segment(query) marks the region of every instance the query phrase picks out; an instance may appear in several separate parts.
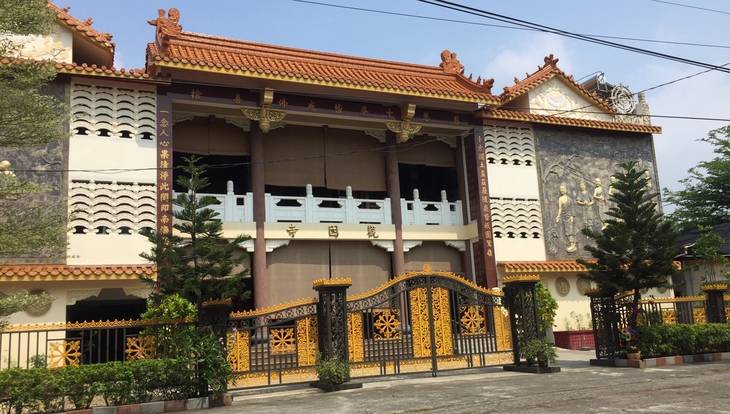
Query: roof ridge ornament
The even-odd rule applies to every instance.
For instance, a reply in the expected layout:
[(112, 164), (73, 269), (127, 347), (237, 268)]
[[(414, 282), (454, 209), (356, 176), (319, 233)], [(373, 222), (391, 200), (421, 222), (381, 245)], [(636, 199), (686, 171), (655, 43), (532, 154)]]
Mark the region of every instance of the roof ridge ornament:
[(446, 49), (441, 52), (441, 62), (439, 66), (444, 72), (449, 73), (463, 74), (464, 70), (464, 66), (460, 62), (457, 57), (457, 54)]
[(544, 57), (544, 64), (543, 68), (549, 66), (556, 68), (559, 61), (559, 58), (555, 57), (552, 53)]
[(182, 33), (182, 27), (179, 23), (180, 13), (177, 8), (170, 8), (167, 12), (167, 16), (165, 16), (165, 9), (158, 9), (158, 16), (156, 19), (148, 21), (149, 25), (156, 26), (156, 43), (164, 52), (167, 48), (167, 37)]

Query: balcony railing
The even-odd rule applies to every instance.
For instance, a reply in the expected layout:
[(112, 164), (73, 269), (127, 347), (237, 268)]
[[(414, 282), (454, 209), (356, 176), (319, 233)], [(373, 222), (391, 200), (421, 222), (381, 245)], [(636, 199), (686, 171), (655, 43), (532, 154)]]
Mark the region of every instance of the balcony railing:
[[(361, 199), (352, 197), (352, 189), (348, 185), (345, 198), (314, 197), (311, 185), (307, 185), (305, 196), (282, 196), (265, 194), (266, 222), (332, 223), (355, 224), (392, 224), (390, 199)], [(448, 202), (445, 191), (441, 192), (442, 201), (420, 201), (418, 190), (414, 190), (413, 200), (401, 199), (401, 212), (404, 225), (458, 225), (463, 224), (461, 201)], [(227, 181), (227, 194), (199, 194), (199, 196), (210, 196), (218, 200), (218, 204), (209, 207), (218, 213), (223, 221), (246, 222), (253, 222), (253, 194), (249, 192), (243, 195), (234, 194), (232, 181)]]

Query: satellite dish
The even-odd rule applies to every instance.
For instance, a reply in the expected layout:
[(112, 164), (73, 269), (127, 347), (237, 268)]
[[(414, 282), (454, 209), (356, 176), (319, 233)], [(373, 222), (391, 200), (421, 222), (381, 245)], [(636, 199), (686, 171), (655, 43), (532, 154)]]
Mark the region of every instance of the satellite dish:
[(618, 85), (612, 88), (609, 98), (610, 105), (618, 114), (629, 114), (635, 109), (637, 102), (634, 95), (626, 86)]

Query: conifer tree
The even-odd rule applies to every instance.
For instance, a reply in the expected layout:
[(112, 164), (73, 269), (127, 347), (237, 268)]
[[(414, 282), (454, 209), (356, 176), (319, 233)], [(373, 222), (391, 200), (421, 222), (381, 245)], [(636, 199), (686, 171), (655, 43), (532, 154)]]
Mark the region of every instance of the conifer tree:
[(584, 229), (582, 233), (594, 241), (596, 245), (588, 245), (584, 248), (592, 255), (594, 260), (577, 260), (588, 269), (588, 273), (580, 275), (594, 281), (603, 293), (609, 295), (632, 292), (632, 311), (629, 320), (629, 328), (635, 329), (637, 324), (638, 306), (642, 289), (668, 286), (674, 272), (673, 259), (678, 253), (676, 242), (677, 233), (672, 223), (663, 217), (656, 205), (657, 194), (648, 191), (648, 179), (645, 174), (645, 170), (638, 170), (636, 161), (619, 165), (622, 170), (616, 174), (615, 192), (608, 199), (613, 205), (607, 213), (606, 227), (601, 231)]
[(177, 183), (186, 190), (178, 195), (173, 201), (174, 208), (174, 235), (162, 235), (150, 229), (142, 232), (154, 246), (150, 253), (142, 253), (142, 257), (157, 264), (157, 279), (143, 278), (154, 290), (153, 296), (162, 296), (178, 294), (200, 308), (204, 301), (224, 298), (243, 299), (247, 293), (244, 289), (243, 277), (246, 272), (242, 265), (246, 253), (236, 257), (238, 246), (248, 238), (241, 235), (231, 240), (224, 239), (219, 214), (210, 208), (218, 202), (213, 196), (200, 196), (201, 191), (209, 185), (209, 181), (204, 175), (205, 166), (198, 165), (199, 157), (184, 158), (185, 164), (181, 167), (183, 172), (177, 179)]
[(55, 23), (55, 13), (49, 8), (47, 0), (0, 0), (0, 31), (3, 35), (0, 41), (0, 55), (4, 58), (0, 67), (0, 229), (0, 258), (12, 258), (32, 255), (36, 257), (57, 257), (65, 254), (66, 218), (66, 209), (51, 208), (36, 201), (34, 194), (41, 195), (48, 188), (33, 181), (37, 178), (32, 172), (13, 172), (17, 167), (6, 153), (13, 154), (19, 151), (29, 151), (39, 158), (45, 155), (46, 145), (56, 143), (68, 135), (64, 129), (65, 107), (61, 101), (47, 93), (46, 89), (57, 73), (52, 62), (29, 59), (22, 52), (26, 35), (48, 35)]

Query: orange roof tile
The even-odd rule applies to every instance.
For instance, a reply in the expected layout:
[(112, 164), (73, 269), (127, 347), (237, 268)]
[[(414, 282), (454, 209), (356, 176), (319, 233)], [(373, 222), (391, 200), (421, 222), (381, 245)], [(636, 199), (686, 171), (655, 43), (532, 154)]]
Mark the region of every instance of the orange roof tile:
[(480, 117), (487, 119), (509, 120), (578, 127), (618, 131), (657, 134), (662, 133), (662, 128), (658, 126), (628, 123), (563, 117), (552, 115), (544, 115), (504, 109), (492, 109), (486, 108), (481, 111)]
[(570, 76), (557, 67), (557, 62), (560, 60), (551, 54), (544, 58), (544, 65), (538, 67), (536, 71), (531, 74), (526, 74), (525, 78), (521, 80), (515, 78), (515, 84), (504, 88), (504, 92), (500, 95), (503, 105), (535, 88), (550, 79), (556, 76), (568, 84), (571, 88), (594, 104), (608, 113), (616, 113), (608, 104), (608, 103), (595, 93), (585, 89)]
[[(103, 66), (82, 64), (80, 65), (71, 63), (55, 62), (51, 62), (59, 73), (78, 75), (86, 75), (93, 76), (117, 78), (134, 80), (163, 81), (152, 77), (147, 74), (144, 69), (124, 69), (110, 68)], [(10, 65), (29, 61), (28, 60), (6, 57), (0, 57), (0, 65)]]
[(117, 280), (130, 279), (135, 280), (142, 276), (156, 276), (156, 266), (152, 265), (125, 265), (103, 266), (75, 266), (59, 264), (24, 264), (22, 265), (0, 265), (0, 281), (54, 281), (77, 280)]
[(161, 9), (158, 18), (149, 22), (157, 27), (156, 42), (148, 45), (148, 70), (157, 67), (171, 67), (227, 73), (242, 76), (379, 92), (472, 102), (498, 103), (499, 99), (491, 93), (492, 80), (474, 82), (463, 75), (463, 68), (455, 54), (448, 51), (441, 52), (441, 66), (428, 66), (357, 57), (236, 40), (193, 33), (183, 31), (179, 23), (179, 11), (171, 8), (166, 17)]
[(69, 14), (70, 7), (60, 8), (49, 1), (48, 5), (56, 14), (58, 20), (67, 27), (83, 35), (95, 43), (105, 48), (113, 54), (115, 47), (114, 43), (112, 41), (112, 35), (108, 33), (97, 31), (92, 27), (93, 21), (91, 18), (81, 21)]
[(498, 266), (502, 267), (505, 273), (539, 273), (562, 272), (583, 272), (587, 270), (585, 267), (574, 260), (553, 260), (549, 261), (515, 261), (499, 262)]

